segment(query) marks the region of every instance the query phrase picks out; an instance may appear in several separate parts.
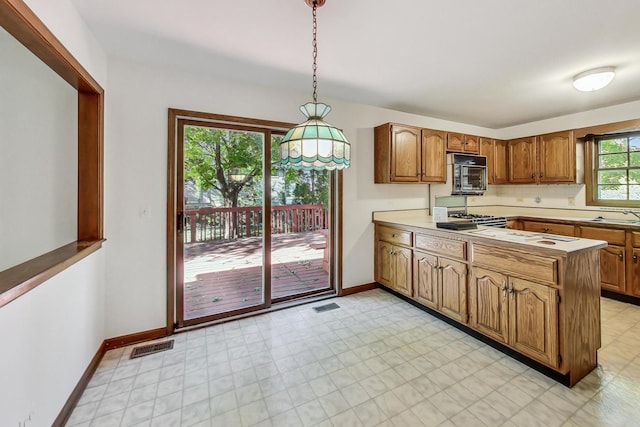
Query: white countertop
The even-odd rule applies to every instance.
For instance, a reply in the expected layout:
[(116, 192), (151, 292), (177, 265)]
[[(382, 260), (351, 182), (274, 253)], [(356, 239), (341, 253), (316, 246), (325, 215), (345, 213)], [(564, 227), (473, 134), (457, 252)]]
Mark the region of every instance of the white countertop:
[[(373, 221), (379, 221), (391, 224), (449, 232), (470, 237), (509, 242), (519, 245), (523, 245), (566, 253), (597, 247), (603, 247), (608, 243), (604, 241), (571, 237), (548, 235), (541, 233), (482, 226), (472, 230), (463, 230), (459, 231), (437, 228), (433, 218), (429, 215), (428, 210), (406, 210), (402, 211), (385, 211), (373, 213)], [(572, 239), (569, 241), (562, 241), (565, 239)]]

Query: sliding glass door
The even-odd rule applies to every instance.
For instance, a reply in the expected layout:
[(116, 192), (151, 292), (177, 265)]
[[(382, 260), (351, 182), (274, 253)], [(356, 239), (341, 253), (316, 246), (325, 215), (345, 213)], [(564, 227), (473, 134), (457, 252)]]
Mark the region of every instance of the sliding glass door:
[(279, 168), (275, 156), (282, 131), (265, 128), (181, 119), (177, 121), (176, 168), (176, 319), (179, 327), (266, 308), (275, 303), (331, 290), (330, 200), (333, 176), (328, 172), (306, 172)]

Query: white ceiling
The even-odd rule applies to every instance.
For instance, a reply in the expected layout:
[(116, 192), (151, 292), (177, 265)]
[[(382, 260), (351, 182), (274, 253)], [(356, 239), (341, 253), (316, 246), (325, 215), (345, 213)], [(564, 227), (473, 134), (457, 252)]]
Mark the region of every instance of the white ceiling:
[[(437, 1), (433, 0), (327, 0), (326, 5), (318, 10), (318, 99), (335, 98), (493, 128), (499, 128), (640, 99), (640, 0), (482, 0)], [(299, 0), (71, 0), (109, 54), (157, 64), (192, 68), (233, 80), (297, 91), (308, 91), (311, 99), (311, 9)], [(587, 69), (611, 65), (617, 67), (617, 76), (607, 88), (594, 93), (580, 93), (571, 86), (572, 76)]]

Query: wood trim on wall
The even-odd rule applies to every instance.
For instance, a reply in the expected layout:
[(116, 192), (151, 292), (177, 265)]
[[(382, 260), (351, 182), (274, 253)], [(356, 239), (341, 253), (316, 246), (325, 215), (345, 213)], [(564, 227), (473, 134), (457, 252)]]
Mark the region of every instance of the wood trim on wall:
[(164, 327), (130, 334), (107, 339), (104, 342), (104, 350), (106, 351), (117, 348), (161, 338), (167, 337), (166, 329)]
[(575, 129), (575, 138), (584, 138), (585, 136), (593, 134), (594, 135), (604, 134), (612, 132), (632, 131), (640, 129), (640, 118), (631, 120), (616, 122), (605, 124), (586, 127), (580, 128)]
[(77, 241), (36, 257), (21, 264), (0, 272), (0, 307), (27, 292), (100, 248), (103, 240), (103, 150), (104, 118), (104, 90), (25, 3), (21, 0), (0, 0), (0, 25), (63, 79), (78, 91), (78, 182)]
[(192, 119), (200, 119), (205, 121), (209, 121), (222, 124), (243, 124), (250, 125), (261, 128), (274, 128), (283, 130), (287, 130), (296, 125), (291, 123), (265, 120), (236, 116), (218, 114), (170, 108), (170, 115)]
[(96, 241), (94, 242), (74, 242), (61, 247), (21, 264), (0, 272), (0, 307), (5, 305), (31, 290), (82, 259), (101, 248), (103, 241)]
[(104, 120), (104, 97), (102, 93), (78, 92), (78, 196), (77, 239), (81, 241), (99, 240), (103, 238), (104, 209), (103, 184)]
[(167, 245), (166, 250), (167, 278), (166, 334), (170, 334), (174, 331), (175, 313), (175, 302), (176, 274), (175, 269), (176, 257), (175, 250), (176, 252), (175, 225), (177, 220), (175, 215), (176, 209), (176, 154), (177, 110), (168, 109), (168, 163), (166, 218), (167, 216), (166, 231)]
[(99, 365), (106, 352), (104, 341), (90, 362), (88, 366), (75, 387), (58, 415), (52, 425), (54, 427), (61, 427), (65, 426), (88, 384)]
[(52, 425), (55, 427), (63, 427), (68, 420), (104, 356), (109, 350), (129, 345), (166, 337), (167, 335), (165, 328), (156, 328), (158, 329), (149, 330), (104, 340), (71, 393), (65, 404), (56, 418)]
[(343, 289), (339, 296), (343, 297), (346, 296), (358, 293), (375, 289), (379, 287), (377, 283), (378, 282), (371, 282), (373, 283), (364, 284), (351, 287)]

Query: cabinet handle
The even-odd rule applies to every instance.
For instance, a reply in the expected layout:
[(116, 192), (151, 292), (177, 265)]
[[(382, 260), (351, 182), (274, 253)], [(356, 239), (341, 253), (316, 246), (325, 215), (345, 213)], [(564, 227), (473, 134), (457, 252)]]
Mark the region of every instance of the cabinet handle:
[(514, 286), (512, 282), (510, 285), (509, 291), (508, 291), (511, 297), (512, 300), (514, 297)]
[(539, 178), (542, 179), (543, 178), (543, 174), (541, 173), (540, 172)]
[(636, 263), (638, 262), (638, 255), (636, 254), (634, 254), (632, 258), (633, 258), (633, 262)]
[(621, 260), (624, 258), (623, 253), (619, 253), (619, 255), (618, 255)]
[(506, 296), (507, 290), (506, 281), (503, 281), (501, 288), (502, 293), (503, 291), (503, 296)]
[(546, 232), (550, 231), (550, 228), (545, 227), (541, 230), (546, 233)]
[(392, 234), (392, 238), (395, 238), (396, 236), (396, 234)]
[(535, 173), (532, 173), (531, 178), (534, 179), (536, 178)]

